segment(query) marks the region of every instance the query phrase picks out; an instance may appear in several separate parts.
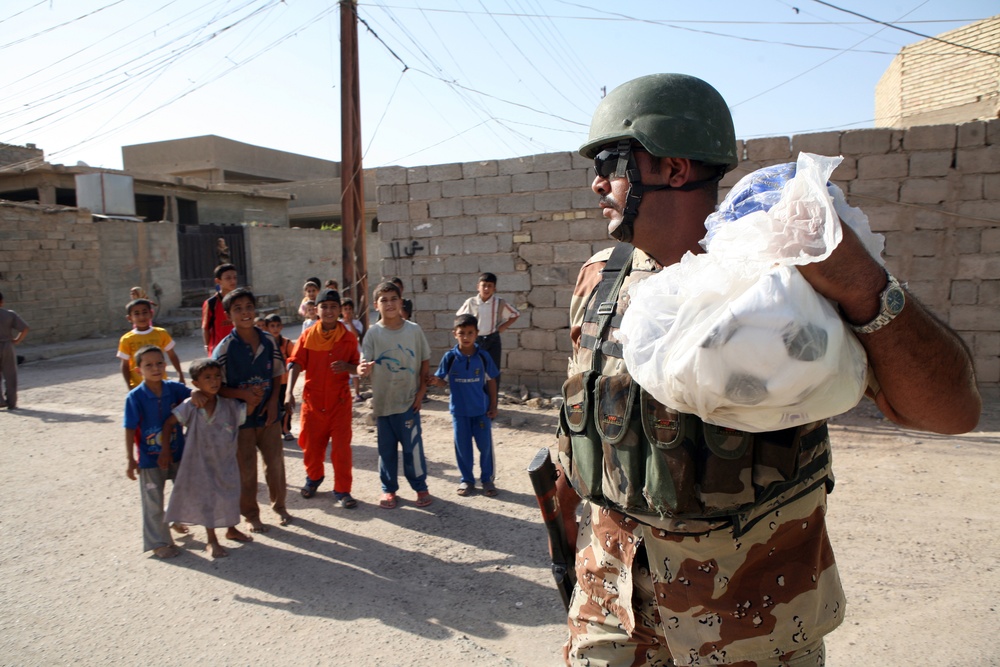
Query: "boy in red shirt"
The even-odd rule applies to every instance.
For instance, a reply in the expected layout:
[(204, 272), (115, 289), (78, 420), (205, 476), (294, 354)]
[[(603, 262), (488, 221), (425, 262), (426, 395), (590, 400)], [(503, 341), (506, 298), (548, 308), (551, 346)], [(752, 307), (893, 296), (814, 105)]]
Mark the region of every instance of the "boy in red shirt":
[(289, 358), (288, 411), (294, 410), (294, 390), (299, 374), (305, 370), (306, 376), (302, 399), (301, 426), (298, 442), (303, 451), (303, 460), (307, 477), (300, 494), (307, 499), (313, 497), (324, 478), (324, 460), (328, 442), (332, 441), (330, 458), (334, 473), (334, 499), (342, 508), (355, 508), (357, 503), (350, 494), (352, 483), (352, 398), (349, 380), (350, 373), (356, 373), (360, 359), (357, 336), (338, 320), (341, 313), (341, 301), (338, 292), (327, 288), (317, 296), (319, 324), (309, 328), (298, 338)]
[(238, 277), (237, 268), (232, 264), (222, 264), (213, 269), (218, 292), (202, 303), (202, 332), (206, 356), (211, 356), (215, 346), (233, 330), (234, 326), (222, 305), (222, 298), (237, 287)]

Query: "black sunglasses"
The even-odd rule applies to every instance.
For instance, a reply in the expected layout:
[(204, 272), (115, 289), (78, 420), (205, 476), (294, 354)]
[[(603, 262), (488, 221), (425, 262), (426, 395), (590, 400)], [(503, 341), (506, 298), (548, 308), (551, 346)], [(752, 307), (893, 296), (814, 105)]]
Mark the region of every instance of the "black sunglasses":
[[(597, 176), (608, 180), (617, 170), (618, 161), (622, 153), (615, 148), (610, 150), (603, 150), (594, 157), (594, 169)], [(641, 146), (630, 146), (625, 155), (627, 159), (632, 152), (642, 150)]]

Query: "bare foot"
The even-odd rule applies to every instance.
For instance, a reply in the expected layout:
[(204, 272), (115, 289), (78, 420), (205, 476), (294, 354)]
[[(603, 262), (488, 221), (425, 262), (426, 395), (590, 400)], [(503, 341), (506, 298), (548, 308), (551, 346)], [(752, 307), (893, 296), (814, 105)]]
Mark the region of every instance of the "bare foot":
[(252, 536), (246, 534), (239, 530), (235, 526), (228, 528), (225, 537), (228, 539), (240, 542), (252, 542), (253, 540)]
[(206, 545), (205, 550), (213, 558), (218, 558), (227, 557), (229, 554), (227, 550), (223, 548), (220, 544), (216, 543), (210, 543)]
[(186, 525), (179, 523), (175, 522), (171, 524), (170, 528), (174, 531), (179, 534), (187, 534), (191, 531)]
[(283, 526), (287, 526), (293, 522), (293, 517), (285, 510), (276, 512), (280, 515), (279, 525)]
[(165, 545), (154, 549), (153, 552), (156, 557), (162, 559), (167, 559), (175, 557), (180, 554), (180, 550), (174, 545)]
[(256, 520), (248, 520), (247, 524), (251, 533), (264, 533), (268, 532), (268, 527), (264, 524), (258, 519)]

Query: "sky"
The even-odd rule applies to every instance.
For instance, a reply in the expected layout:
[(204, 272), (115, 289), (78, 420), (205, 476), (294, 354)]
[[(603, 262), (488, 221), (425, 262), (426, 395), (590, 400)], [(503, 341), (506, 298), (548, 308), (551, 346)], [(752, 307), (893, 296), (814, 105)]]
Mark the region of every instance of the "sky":
[[(364, 167), (445, 164), (575, 150), (585, 141), (589, 120), (604, 92), (642, 74), (677, 71), (701, 77), (716, 87), (730, 104), (739, 139), (874, 127), (874, 90), (879, 79), (902, 46), (996, 14), (996, 0), (841, 0), (836, 3), (817, 0), (617, 0), (600, 4), (593, 0), (360, 0), (358, 34)], [(239, 141), (335, 161), (340, 161), (340, 13), (335, 0), (2, 0), (0, 10), (0, 142), (41, 147), (51, 163), (122, 168), (121, 146), (212, 134)]]

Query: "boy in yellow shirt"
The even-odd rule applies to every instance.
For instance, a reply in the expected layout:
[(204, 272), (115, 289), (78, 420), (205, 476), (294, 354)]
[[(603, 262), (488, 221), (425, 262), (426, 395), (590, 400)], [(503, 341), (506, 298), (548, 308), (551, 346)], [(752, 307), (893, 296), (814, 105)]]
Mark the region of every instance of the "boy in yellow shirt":
[(130, 301), (127, 305), (127, 318), (134, 328), (120, 338), (117, 355), (121, 362), (121, 371), (129, 390), (138, 386), (143, 380), (134, 358), (135, 353), (143, 347), (152, 345), (161, 349), (169, 359), (178, 374), (178, 382), (185, 384), (184, 376), (179, 358), (174, 350), (175, 342), (166, 330), (152, 325), (153, 313), (153, 303), (147, 299), (140, 298)]

